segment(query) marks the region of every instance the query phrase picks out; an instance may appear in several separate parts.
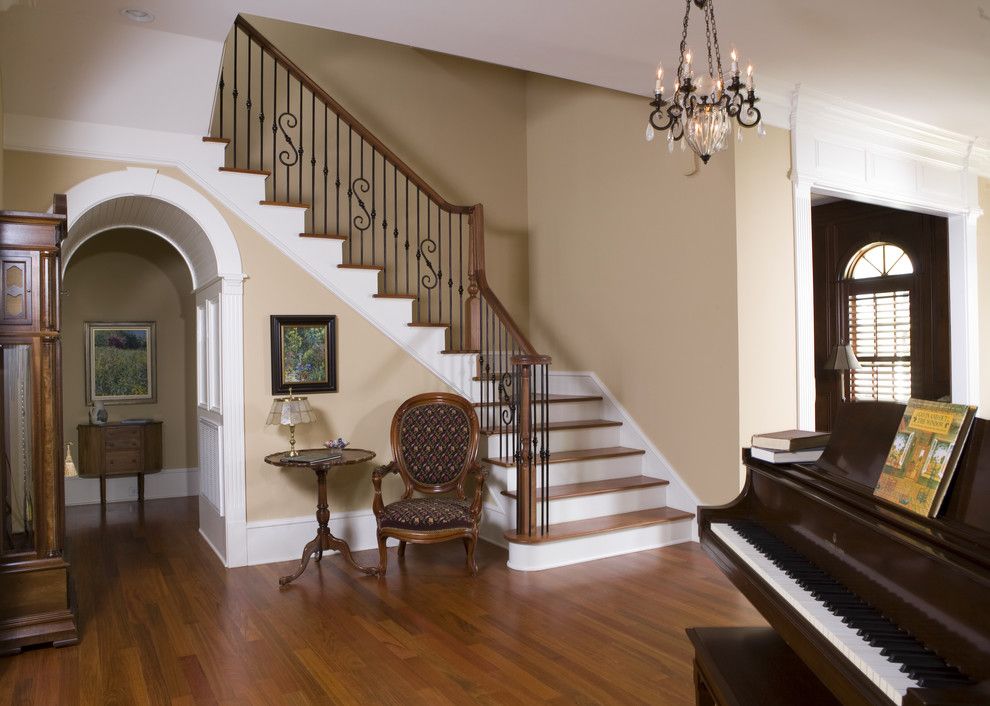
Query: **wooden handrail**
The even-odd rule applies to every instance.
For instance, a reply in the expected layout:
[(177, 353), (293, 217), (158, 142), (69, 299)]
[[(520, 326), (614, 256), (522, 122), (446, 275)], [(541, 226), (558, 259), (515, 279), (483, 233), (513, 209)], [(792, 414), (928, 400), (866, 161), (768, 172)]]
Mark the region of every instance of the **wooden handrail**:
[(235, 21), (235, 26), (240, 28), (254, 41), (280, 63), (297, 80), (322, 101), (352, 129), (384, 157), (434, 202), (451, 213), (464, 214), (471, 214), (474, 207), (454, 205), (445, 199), (420, 176), (333, 98), (308, 75), (242, 16), (238, 15)]

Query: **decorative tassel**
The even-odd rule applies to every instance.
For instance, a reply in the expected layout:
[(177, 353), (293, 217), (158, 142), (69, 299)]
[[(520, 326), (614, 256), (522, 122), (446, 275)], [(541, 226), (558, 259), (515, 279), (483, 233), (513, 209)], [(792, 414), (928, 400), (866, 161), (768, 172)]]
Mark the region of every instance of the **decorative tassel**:
[(64, 466), (64, 475), (66, 478), (77, 477), (78, 475), (71, 453), (71, 442), (66, 444), (66, 452)]

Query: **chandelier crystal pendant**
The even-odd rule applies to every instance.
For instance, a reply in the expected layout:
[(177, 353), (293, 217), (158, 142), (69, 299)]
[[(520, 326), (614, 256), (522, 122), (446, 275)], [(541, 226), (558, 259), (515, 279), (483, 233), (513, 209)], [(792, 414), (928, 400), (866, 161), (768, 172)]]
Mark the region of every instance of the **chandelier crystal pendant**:
[[(734, 48), (731, 54), (731, 69), (729, 83), (725, 82), (714, 14), (713, 0), (686, 0), (679, 62), (671, 100), (664, 99), (663, 68), (658, 63), (654, 101), (649, 102), (653, 109), (649, 118), (646, 135), (648, 141), (652, 140), (656, 131), (668, 131), (667, 139), (669, 151), (673, 149), (673, 142), (683, 140), (707, 164), (714, 152), (726, 149), (733, 119), (742, 127), (750, 128), (759, 125), (758, 134), (764, 135), (753, 80), (753, 65), (748, 66), (744, 83), (740, 73), (738, 56)], [(692, 62), (692, 53), (687, 47), (687, 35), (692, 2), (704, 13), (707, 50), (707, 73), (696, 78)]]

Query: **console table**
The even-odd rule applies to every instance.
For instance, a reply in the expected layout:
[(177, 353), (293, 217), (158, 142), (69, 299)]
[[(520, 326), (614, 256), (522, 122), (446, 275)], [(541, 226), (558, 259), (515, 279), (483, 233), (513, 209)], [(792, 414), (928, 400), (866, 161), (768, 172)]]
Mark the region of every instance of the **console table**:
[(80, 477), (98, 477), (100, 481), (100, 492), (101, 504), (106, 504), (106, 477), (111, 476), (138, 476), (138, 500), (144, 502), (144, 475), (162, 470), (162, 421), (151, 422), (131, 423), (81, 424), (77, 427), (79, 464), (78, 470)]

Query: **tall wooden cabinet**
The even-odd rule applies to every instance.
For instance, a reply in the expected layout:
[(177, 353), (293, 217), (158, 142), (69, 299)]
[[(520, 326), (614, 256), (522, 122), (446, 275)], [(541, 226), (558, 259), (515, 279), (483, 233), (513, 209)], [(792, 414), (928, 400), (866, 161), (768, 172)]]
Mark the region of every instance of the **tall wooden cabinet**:
[(18, 651), (23, 647), (39, 643), (73, 644), (79, 639), (69, 591), (69, 566), (63, 557), (64, 539), (64, 503), (60, 339), (60, 245), (66, 231), (65, 198), (57, 197), (54, 215), (0, 211), (0, 655)]

